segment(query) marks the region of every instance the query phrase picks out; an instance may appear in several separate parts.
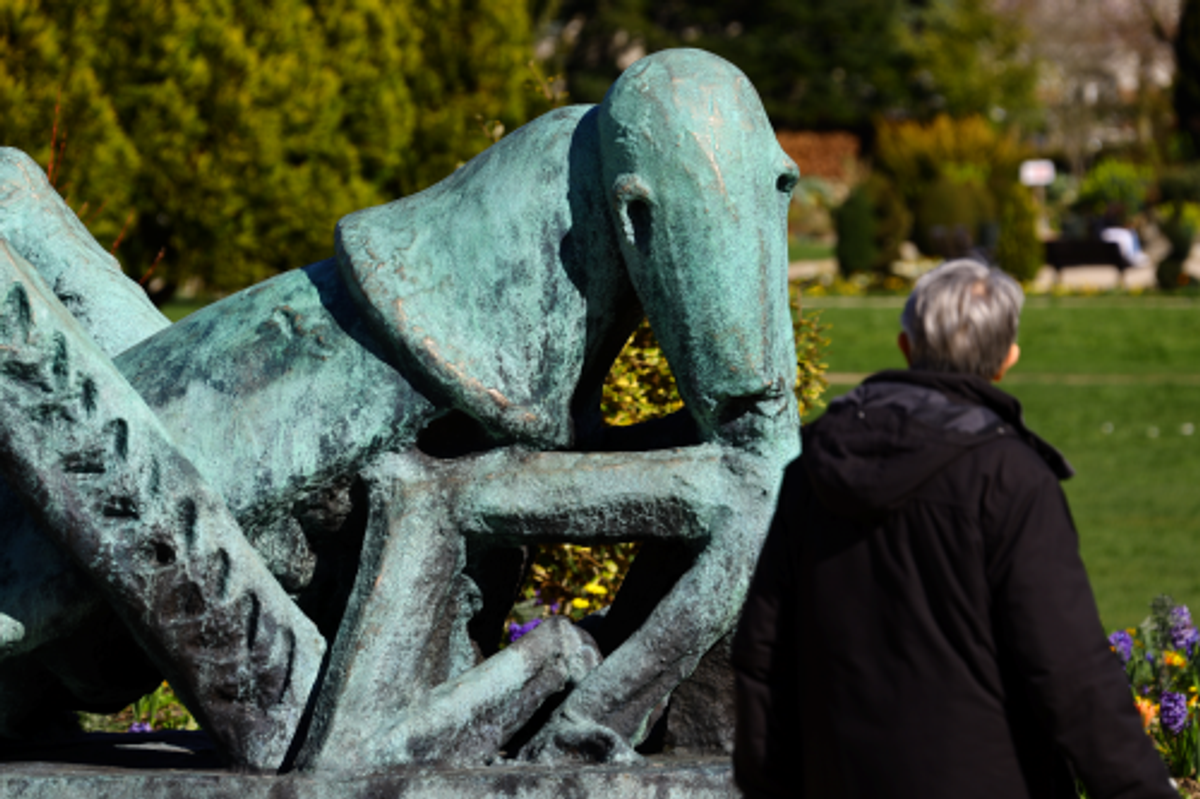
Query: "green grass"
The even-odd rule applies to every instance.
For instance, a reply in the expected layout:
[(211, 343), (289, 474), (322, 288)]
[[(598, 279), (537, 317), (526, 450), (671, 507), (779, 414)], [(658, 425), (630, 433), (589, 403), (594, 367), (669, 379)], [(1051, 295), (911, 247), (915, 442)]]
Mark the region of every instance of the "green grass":
[[(1178, 373), (1200, 374), (1200, 302), (1150, 298), (1076, 298), (1056, 300), (1032, 297), (1023, 312), (1019, 340), (1023, 352), (1017, 373), (1163, 375)], [(902, 297), (842, 297), (804, 299), (805, 309), (820, 309), (823, 323), (830, 324), (832, 341), (827, 360), (831, 372), (869, 372), (884, 368), (902, 368), (905, 364), (895, 344), (903, 302)]]
[[(1146, 616), (1150, 599), (1164, 592), (1200, 610), (1200, 411), (1200, 304), (1148, 298), (1096, 298), (1065, 300), (1031, 299), (1022, 318), (1022, 360), (1002, 386), (1023, 401), (1028, 424), (1065, 452), (1079, 474), (1064, 484), (1080, 534), (1081, 548), (1107, 628), (1136, 624)], [(851, 306), (850, 300), (813, 300), (806, 307), (825, 306), (821, 318), (832, 325), (827, 362), (833, 372), (860, 373), (904, 365), (895, 344), (900, 301), (879, 299)], [(830, 398), (849, 390), (853, 384), (831, 385)], [(1181, 432), (1186, 424), (1194, 425), (1191, 436)], [(1069, 384), (1075, 374), (1088, 384)]]
[[(1076, 468), (1077, 475), (1063, 484), (1081, 537), (1081, 550), (1090, 574), (1103, 620), (1108, 628), (1133, 626), (1146, 616), (1150, 599), (1164, 592), (1200, 611), (1200, 437), (1200, 386), (1066, 386), (1017, 384), (1007, 387), (1024, 404), (1028, 424), (1061, 449)], [(1189, 423), (1194, 431), (1188, 436), (1181, 431)]]
[(834, 246), (809, 239), (797, 238), (789, 238), (788, 247), (789, 261), (824, 260), (834, 257)]

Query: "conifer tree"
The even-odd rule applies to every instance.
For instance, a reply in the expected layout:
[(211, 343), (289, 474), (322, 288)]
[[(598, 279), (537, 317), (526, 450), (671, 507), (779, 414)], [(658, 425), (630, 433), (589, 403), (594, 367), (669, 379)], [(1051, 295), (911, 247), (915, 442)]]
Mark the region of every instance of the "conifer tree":
[(117, 255), (136, 278), (165, 250), (156, 274), (175, 283), (197, 277), (210, 289), (231, 290), (332, 254), (333, 227), (341, 215), (425, 188), (490, 144), (477, 121), (497, 119), (510, 129), (526, 121), (535, 109), (525, 88), (532, 36), (528, 13), (518, 0), (332, 0), (264, 0), (252, 4), (215, 0), (184, 4), (142, 0), (91, 0), (86, 4), (0, 0), (0, 143), (23, 148), (48, 165), (56, 97), (60, 135), (66, 130), (67, 144), (55, 182), (87, 219), (103, 244), (111, 244), (129, 221)]
[(942, 112), (960, 116), (983, 114), (1010, 121), (1034, 118), (1036, 68), (1022, 50), (1028, 34), (1013, 17), (999, 14), (987, 0), (757, 0), (562, 0), (558, 15), (563, 64), (573, 99), (595, 103), (631, 58), (666, 47), (695, 46), (718, 53), (740, 67), (754, 83), (773, 122), (780, 127), (871, 129), (872, 119), (882, 114), (928, 119)]

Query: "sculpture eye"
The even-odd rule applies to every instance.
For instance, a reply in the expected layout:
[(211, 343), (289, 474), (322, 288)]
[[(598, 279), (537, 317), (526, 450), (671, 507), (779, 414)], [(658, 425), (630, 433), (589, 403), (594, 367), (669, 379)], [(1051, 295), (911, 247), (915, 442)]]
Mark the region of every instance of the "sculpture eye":
[(651, 207), (653, 200), (653, 192), (638, 174), (621, 174), (614, 182), (613, 194), (621, 220), (625, 239), (644, 256), (649, 253), (651, 233)]
[(798, 182), (799, 178), (799, 169), (793, 165), (789, 165), (787, 169), (779, 175), (776, 181), (776, 188), (779, 192), (787, 195), (791, 194)]
[(651, 232), (651, 211), (649, 203), (644, 200), (638, 199), (629, 201), (625, 206), (630, 228), (627, 233), (632, 233), (632, 241), (637, 249), (643, 256), (648, 255)]

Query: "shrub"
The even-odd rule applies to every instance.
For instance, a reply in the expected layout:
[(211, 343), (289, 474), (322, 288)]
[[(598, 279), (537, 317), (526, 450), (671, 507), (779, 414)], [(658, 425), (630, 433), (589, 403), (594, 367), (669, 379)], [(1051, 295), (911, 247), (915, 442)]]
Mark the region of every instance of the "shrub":
[(1200, 167), (1191, 166), (1169, 170), (1161, 175), (1158, 184), (1159, 204), (1155, 211), (1161, 229), (1171, 245), (1170, 253), (1157, 265), (1156, 278), (1161, 289), (1174, 289), (1186, 284), (1190, 281), (1182, 269), (1190, 254), (1195, 235), (1200, 228)]
[(885, 122), (878, 125), (874, 159), (875, 167), (901, 189), (910, 208), (916, 208), (924, 195), (940, 178), (947, 177), (957, 183), (975, 183), (997, 196), (1016, 180), (1019, 164), (1029, 153), (1013, 134), (1002, 133), (979, 115), (956, 120), (943, 115), (926, 124), (914, 122)]
[(1150, 169), (1128, 161), (1115, 159), (1106, 159), (1094, 166), (1083, 179), (1075, 206), (1078, 210), (1096, 215), (1111, 214), (1119, 218), (1139, 211), (1144, 207), (1148, 191), (1154, 177)]
[(923, 252), (944, 257), (959, 257), (975, 246), (992, 246), (996, 224), (996, 209), (1015, 183), (1020, 162), (1029, 154), (1013, 134), (1002, 133), (980, 116), (957, 119), (941, 116), (926, 125), (915, 122), (882, 123), (878, 126), (875, 153), (875, 168), (902, 191), (904, 199), (914, 218), (913, 239)]
[(860, 184), (854, 188), (837, 211), (835, 217), (837, 236), (836, 256), (840, 272), (845, 276), (858, 272), (871, 272), (879, 254), (875, 246), (876, 226), (874, 211), (866, 184)]
[[(53, 159), (61, 193), (75, 206), (90, 200), (98, 238), (108, 246), (127, 225), (120, 254), (127, 268), (140, 277), (165, 246), (156, 276), (174, 285), (198, 278), (211, 290), (233, 291), (279, 272), (329, 257), (334, 223), (347, 213), (418, 191), (449, 174), (492, 142), (475, 124), (476, 115), (514, 128), (547, 106), (525, 88), (535, 33), (527, 4), (518, 0), (401, 0), (387, 3), (377, 0), (166, 3), (153, 0), (6, 3), (0, 17), (0, 119), (4, 144), (20, 147), (46, 166)], [(46, 147), (60, 105), (59, 148)]]
[(944, 175), (930, 186), (918, 203), (914, 231), (915, 242), (921, 251), (944, 258), (955, 258), (965, 256), (976, 246), (985, 243), (985, 226), (995, 223), (995, 205), (987, 189), (973, 181), (962, 181)]
[(1001, 268), (1019, 280), (1027, 281), (1034, 278), (1044, 263), (1043, 246), (1037, 235), (1037, 206), (1031, 192), (1024, 186), (1014, 185), (1005, 198), (1001, 213), (1000, 231), (995, 253), (996, 261)]
[(796, 345), (798, 374), (795, 389), (799, 411), (802, 417), (825, 406), (823, 396), (828, 387), (825, 375), (828, 366), (823, 359), (830, 342), (828, 337), (829, 325), (822, 325), (820, 310), (803, 313), (799, 287), (793, 283), (789, 288), (793, 318), (793, 329)]
[(871, 175), (868, 179), (856, 186), (838, 212), (838, 237), (837, 256), (841, 273), (845, 276), (858, 272), (887, 273), (892, 263), (899, 258), (900, 247), (908, 238), (912, 225), (912, 218), (899, 192), (889, 180), (880, 175)]
[(878, 174), (874, 174), (867, 180), (868, 194), (872, 202), (876, 227), (875, 242), (877, 253), (873, 271), (882, 274), (888, 272), (892, 263), (900, 258), (900, 247), (909, 237), (912, 231), (913, 219), (900, 192), (891, 181)]
[(1156, 277), (1159, 287), (1165, 289), (1175, 289), (1187, 284), (1189, 280), (1183, 269), (1184, 265), (1190, 254), (1197, 230), (1200, 225), (1200, 206), (1194, 203), (1177, 203), (1169, 215), (1161, 221), (1161, 228), (1171, 245), (1169, 253), (1156, 267)]
[(1159, 203), (1175, 205), (1186, 202), (1200, 202), (1200, 164), (1182, 167), (1177, 167), (1165, 170), (1159, 176), (1157, 188), (1157, 198)]

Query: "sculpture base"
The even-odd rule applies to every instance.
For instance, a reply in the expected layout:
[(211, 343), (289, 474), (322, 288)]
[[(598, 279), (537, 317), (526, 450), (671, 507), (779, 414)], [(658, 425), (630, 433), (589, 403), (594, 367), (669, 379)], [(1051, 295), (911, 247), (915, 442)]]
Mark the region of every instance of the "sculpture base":
[(177, 799), (228, 799), (319, 799), (365, 797), (376, 799), (446, 799), (461, 797), (503, 797), (507, 799), (533, 799), (568, 796), (574, 798), (673, 797), (692, 799), (729, 799), (740, 795), (733, 783), (729, 758), (670, 755), (649, 757), (641, 766), (498, 766), (469, 769), (419, 768), (365, 776), (290, 774), (281, 776), (239, 774), (221, 768), (204, 733), (167, 733), (89, 736), (61, 745), (0, 749), (0, 796), (19, 796), (23, 799), (73, 799), (84, 796), (100, 799)]

